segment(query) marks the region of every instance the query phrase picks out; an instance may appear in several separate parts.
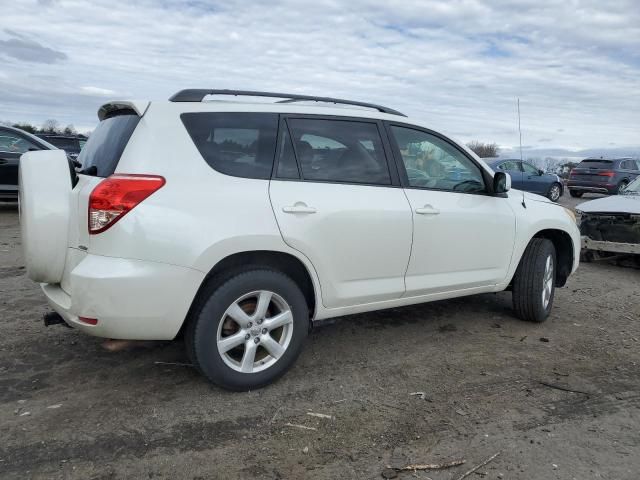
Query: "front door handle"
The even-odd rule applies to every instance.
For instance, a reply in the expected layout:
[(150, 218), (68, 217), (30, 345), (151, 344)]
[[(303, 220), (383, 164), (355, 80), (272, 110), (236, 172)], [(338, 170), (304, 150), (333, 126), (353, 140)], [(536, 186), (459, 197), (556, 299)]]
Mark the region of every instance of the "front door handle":
[(436, 215), (440, 213), (441, 212), (437, 209), (436, 209), (430, 205), (426, 205), (422, 208), (418, 208), (414, 211), (418, 214), (425, 215)]
[(297, 202), (292, 206), (286, 206), (282, 208), (283, 212), (286, 213), (297, 214), (295, 213), (307, 214), (311, 214), (316, 213), (317, 210), (313, 207), (308, 207), (305, 203), (301, 202)]

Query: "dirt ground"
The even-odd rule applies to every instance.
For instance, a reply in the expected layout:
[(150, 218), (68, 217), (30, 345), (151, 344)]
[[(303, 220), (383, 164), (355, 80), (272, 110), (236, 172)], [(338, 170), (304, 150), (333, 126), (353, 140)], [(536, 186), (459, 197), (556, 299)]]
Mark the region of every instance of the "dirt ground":
[[(385, 467), (464, 460), (465, 464), (451, 469), (396, 473), (400, 479), (456, 479), (497, 452), (501, 454), (466, 479), (639, 479), (640, 472), (640, 270), (607, 264), (583, 264), (565, 288), (557, 290), (553, 314), (545, 324), (524, 323), (512, 317), (509, 293), (489, 294), (342, 318), (315, 328), (299, 361), (285, 377), (270, 387), (249, 393), (230, 393), (210, 385), (188, 365), (181, 343), (163, 343), (126, 353), (107, 353), (99, 340), (60, 326), (45, 328), (40, 317), (48, 310), (39, 287), (24, 276), (16, 207), (0, 207), (0, 479), (46, 478), (109, 479), (121, 478), (252, 479), (365, 479), (396, 475)], [(563, 202), (579, 203), (565, 195)]]

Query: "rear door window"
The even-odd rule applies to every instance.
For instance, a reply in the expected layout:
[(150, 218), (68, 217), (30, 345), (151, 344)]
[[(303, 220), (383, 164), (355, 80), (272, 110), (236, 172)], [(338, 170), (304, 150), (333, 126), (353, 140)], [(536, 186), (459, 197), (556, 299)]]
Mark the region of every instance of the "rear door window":
[(78, 161), (82, 164), (83, 171), (89, 172), (91, 167), (95, 167), (95, 176), (106, 177), (112, 175), (115, 171), (121, 156), (140, 119), (138, 115), (132, 110), (116, 111), (100, 122), (89, 138), (78, 157)]
[(291, 118), (287, 120), (300, 170), (304, 180), (379, 185), (391, 185), (391, 179), (381, 137), (376, 123), (358, 121), (300, 118)]
[(270, 178), (274, 161), (278, 123), (278, 115), (270, 113), (223, 113), (195, 112), (181, 114), (182, 122), (204, 160), (216, 171), (228, 175), (247, 178), (264, 179)]

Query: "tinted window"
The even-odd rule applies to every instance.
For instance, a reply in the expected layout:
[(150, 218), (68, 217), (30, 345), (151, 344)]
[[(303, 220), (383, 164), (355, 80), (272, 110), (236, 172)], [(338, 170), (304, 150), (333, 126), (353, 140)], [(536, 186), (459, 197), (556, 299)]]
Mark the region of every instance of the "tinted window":
[(22, 137), (12, 132), (0, 130), (0, 152), (5, 152), (21, 154), (26, 152), (30, 149), (37, 150), (41, 149), (35, 145)]
[(512, 171), (520, 171), (519, 164), (519, 162), (515, 161), (507, 161), (501, 164), (497, 167), (501, 170)]
[(579, 167), (588, 168), (595, 168), (610, 169), (614, 167), (614, 162), (610, 160), (594, 159), (587, 159), (580, 162)]
[(522, 163), (522, 165), (524, 172), (530, 175), (539, 175), (539, 169), (538, 169), (530, 164), (526, 163)]
[(288, 123), (302, 175), (305, 180), (330, 181), (356, 183), (390, 185), (391, 181), (380, 135), (376, 123), (335, 120), (309, 119), (289, 119)]
[(472, 193), (485, 191), (484, 181), (480, 169), (470, 159), (451, 144), (433, 135), (420, 131), (404, 127), (392, 126), (391, 129), (400, 151), (407, 174), (410, 186)]
[(93, 132), (78, 157), (78, 161), (82, 164), (84, 171), (90, 167), (96, 167), (96, 176), (106, 177), (114, 173), (121, 156), (128, 142), (140, 119), (135, 112), (129, 111), (120, 111), (115, 115), (102, 120)]
[(180, 116), (195, 145), (206, 162), (217, 171), (224, 174), (248, 178), (268, 179), (271, 175), (275, 151), (278, 120), (278, 115), (269, 113), (185, 113)]

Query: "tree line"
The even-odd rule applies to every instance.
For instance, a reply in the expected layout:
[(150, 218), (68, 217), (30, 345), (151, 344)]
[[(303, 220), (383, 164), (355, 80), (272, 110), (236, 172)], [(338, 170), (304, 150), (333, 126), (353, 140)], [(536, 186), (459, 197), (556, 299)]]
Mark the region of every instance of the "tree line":
[(53, 134), (86, 137), (88, 136), (85, 134), (79, 134), (72, 123), (63, 127), (56, 119), (48, 119), (40, 126), (35, 125), (27, 122), (19, 122), (15, 123), (11, 122), (2, 122), (3, 124), (18, 128), (32, 134)]

